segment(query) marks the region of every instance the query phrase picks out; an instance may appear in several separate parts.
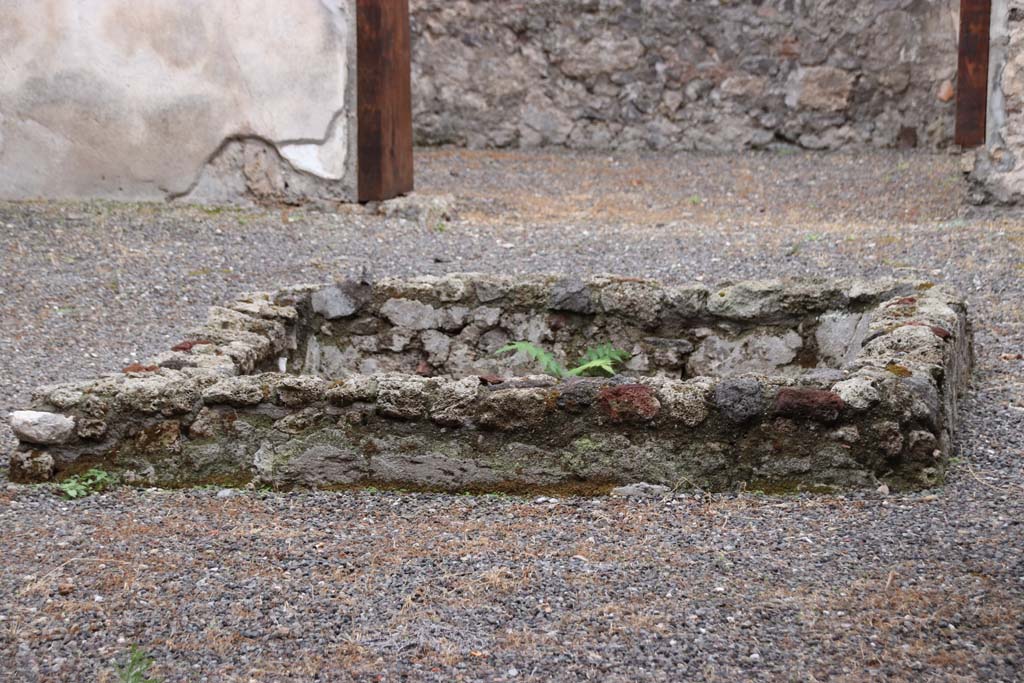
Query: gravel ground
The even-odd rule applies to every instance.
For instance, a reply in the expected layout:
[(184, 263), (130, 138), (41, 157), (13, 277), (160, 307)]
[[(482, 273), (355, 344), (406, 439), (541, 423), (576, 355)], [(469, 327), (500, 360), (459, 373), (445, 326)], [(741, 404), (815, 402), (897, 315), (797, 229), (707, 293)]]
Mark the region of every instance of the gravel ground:
[[(0, 411), (22, 407), (34, 385), (110, 371), (173, 342), (212, 305), (239, 291), (327, 279), (365, 266), (378, 275), (461, 271), (616, 273), (710, 282), (774, 275), (904, 275), (948, 282), (968, 295), (975, 324), (977, 368), (949, 481), (942, 489), (910, 495), (766, 496), (744, 493), (651, 500), (547, 499), (368, 492), (314, 493), (118, 490), (71, 503), (43, 487), (0, 486), (0, 526), (4, 559), (0, 580), (0, 681), (114, 681), (114, 666), (136, 642), (155, 658), (152, 672), (167, 681), (456, 680), (565, 680), (1024, 681), (1024, 360), (1024, 220), (1019, 215), (966, 213), (956, 157), (901, 154), (614, 157), (577, 154), (438, 151), (418, 153), (420, 192), (456, 196), (459, 219), (403, 222), (345, 206), (336, 213), (57, 203), (0, 204)], [(0, 432), (0, 467), (14, 441), (5, 426)]]

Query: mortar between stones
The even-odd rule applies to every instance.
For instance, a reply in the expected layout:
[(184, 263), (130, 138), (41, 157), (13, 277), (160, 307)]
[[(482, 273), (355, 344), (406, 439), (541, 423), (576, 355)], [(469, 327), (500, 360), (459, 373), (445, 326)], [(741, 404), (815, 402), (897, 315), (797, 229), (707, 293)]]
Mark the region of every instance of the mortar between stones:
[[(965, 304), (943, 288), (922, 282), (788, 280), (748, 281), (711, 288), (613, 276), (581, 278), (456, 275), (298, 286), (250, 294), (210, 311), (209, 319), (170, 351), (97, 380), (39, 388), (30, 411), (14, 413), (11, 423), (21, 443), (10, 464), (13, 481), (47, 481), (97, 466), (119, 473), (124, 481), (166, 486), (257, 483), (278, 487), (346, 487), (372, 484), (431, 490), (600, 493), (616, 485), (639, 482), (700, 489), (826, 490), (887, 484), (892, 490), (930, 487), (942, 481), (956, 423), (956, 403), (970, 376), (971, 340)], [(496, 357), (493, 352), (511, 340), (530, 340), (565, 360), (608, 340), (631, 354), (619, 376), (563, 379), (538, 375), (525, 357)]]

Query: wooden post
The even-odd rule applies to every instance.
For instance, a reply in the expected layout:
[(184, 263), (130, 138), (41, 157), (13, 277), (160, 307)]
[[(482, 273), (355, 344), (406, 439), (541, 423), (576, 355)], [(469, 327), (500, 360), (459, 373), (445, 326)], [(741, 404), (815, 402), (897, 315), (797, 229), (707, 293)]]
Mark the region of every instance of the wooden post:
[(408, 0), (357, 0), (357, 55), (358, 195), (361, 202), (386, 200), (413, 190), (413, 179), (410, 28)]
[(991, 8), (991, 0), (961, 0), (957, 84), (955, 142), (964, 147), (974, 147), (985, 144), (988, 85), (989, 38)]

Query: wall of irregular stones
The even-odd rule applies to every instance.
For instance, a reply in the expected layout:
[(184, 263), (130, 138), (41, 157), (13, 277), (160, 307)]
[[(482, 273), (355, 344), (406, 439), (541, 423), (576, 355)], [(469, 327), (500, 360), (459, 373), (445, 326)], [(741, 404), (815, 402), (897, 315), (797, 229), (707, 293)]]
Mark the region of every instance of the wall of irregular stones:
[(1007, 204), (1024, 203), (1024, 0), (994, 0), (992, 7), (991, 38), (986, 144), (981, 148), (965, 153), (972, 185), (971, 200), (976, 203), (993, 202)]
[(526, 340), (547, 350), (563, 367), (571, 367), (592, 347), (607, 342), (629, 355), (616, 372), (631, 377), (649, 375), (682, 378), (758, 373), (790, 377), (804, 374), (809, 367), (838, 369), (855, 356), (868, 333), (871, 317), (865, 310), (845, 310), (848, 294), (815, 284), (801, 289), (792, 285), (784, 295), (771, 283), (735, 285), (712, 295), (704, 285), (663, 286), (655, 282), (611, 276), (567, 277), (552, 281), (535, 278), (428, 276), (404, 282), (387, 280), (374, 286), (349, 280), (314, 291), (308, 318), (302, 318), (296, 347), (285, 364), (289, 371), (336, 380), (358, 373), (400, 372), (426, 376), (514, 376), (535, 373), (539, 364), (525, 353), (498, 352), (512, 341)]
[[(470, 273), (366, 283), (363, 279), (245, 294), (225, 307), (212, 307), (207, 321), (169, 351), (94, 380), (38, 388), (28, 411), (14, 411), (9, 422), (21, 444), (11, 457), (12, 481), (48, 481), (98, 466), (114, 471), (123, 481), (167, 486), (260, 483), (275, 486), (391, 485), (435, 490), (594, 493), (634, 481), (726, 491), (739, 485), (773, 491), (888, 486), (894, 490), (930, 487), (941, 481), (957, 425), (957, 404), (971, 373), (971, 336), (965, 305), (958, 296), (931, 282), (772, 280), (706, 286), (664, 286), (654, 281), (616, 278), (506, 277)], [(494, 364), (502, 376), (473, 374), (478, 370), (450, 356), (435, 369), (457, 374), (426, 377), (431, 368), (387, 367), (415, 336), (423, 359), (439, 352), (434, 325), (462, 329), (450, 346), (483, 339), (482, 330), (514, 329), (520, 322), (563, 319), (564, 312), (603, 321), (605, 332), (665, 328), (769, 328), (785, 321), (849, 314), (866, 321), (818, 338), (855, 341), (848, 360), (832, 358), (830, 366), (777, 368), (774, 364), (689, 367), (709, 374), (682, 377), (678, 358), (662, 356), (640, 374), (603, 377), (512, 376)], [(339, 376), (295, 362), (307, 357), (309, 335), (339, 336), (363, 350), (371, 340), (382, 365)], [(535, 329), (535, 339), (554, 351), (561, 344), (558, 324)], [(377, 342), (404, 339), (388, 350)], [(747, 341), (764, 337), (753, 329)]]
[(957, 0), (850, 0), (840, 1), (774, 0), (695, 2), (668, 0), (412, 0), (414, 119), (420, 144), (454, 144), (475, 147), (531, 147), (561, 144), (572, 148), (733, 150), (789, 143), (812, 149), (909, 146), (943, 148), (952, 141), (958, 14)]

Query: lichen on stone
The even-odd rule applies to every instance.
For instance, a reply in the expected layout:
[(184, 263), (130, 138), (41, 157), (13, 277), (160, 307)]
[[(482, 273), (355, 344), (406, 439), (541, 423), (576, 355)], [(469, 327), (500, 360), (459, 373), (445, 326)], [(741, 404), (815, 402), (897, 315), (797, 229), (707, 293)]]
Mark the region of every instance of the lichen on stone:
[[(200, 343), (138, 362), (154, 369), (41, 388), (33, 394), (33, 407), (61, 430), (47, 437), (16, 425), (21, 444), (11, 461), (12, 477), (24, 481), (64, 477), (99, 461), (141, 483), (175, 486), (205, 482), (260, 482), (275, 486), (349, 487), (368, 483), (438, 490), (568, 491), (600, 492), (635, 483), (717, 490), (745, 484), (788, 490), (859, 487), (884, 479), (894, 488), (919, 486), (941, 477), (956, 423), (956, 400), (970, 374), (970, 340), (965, 306), (941, 286), (918, 290), (911, 282), (775, 281), (666, 287), (649, 280), (608, 276), (581, 278), (456, 274), (409, 279), (385, 278), (371, 285), (352, 280), (252, 294), (210, 311), (208, 324), (188, 335)], [(630, 352), (618, 375), (564, 378), (540, 374), (524, 359), (493, 352), (516, 338), (543, 345), (560, 361), (579, 357), (600, 339)], [(899, 312), (913, 305), (911, 319)]]

